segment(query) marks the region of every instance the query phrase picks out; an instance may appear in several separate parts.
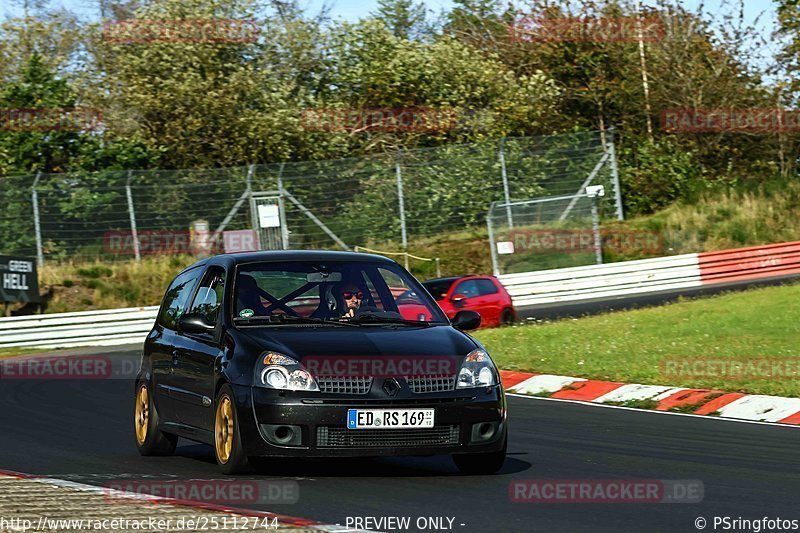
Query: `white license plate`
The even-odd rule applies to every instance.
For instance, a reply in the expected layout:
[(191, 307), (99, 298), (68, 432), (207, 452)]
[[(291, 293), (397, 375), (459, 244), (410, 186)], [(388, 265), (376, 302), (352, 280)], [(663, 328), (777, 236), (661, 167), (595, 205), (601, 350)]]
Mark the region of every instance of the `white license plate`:
[(347, 429), (378, 429), (413, 428), (434, 428), (434, 409), (349, 409), (347, 415)]

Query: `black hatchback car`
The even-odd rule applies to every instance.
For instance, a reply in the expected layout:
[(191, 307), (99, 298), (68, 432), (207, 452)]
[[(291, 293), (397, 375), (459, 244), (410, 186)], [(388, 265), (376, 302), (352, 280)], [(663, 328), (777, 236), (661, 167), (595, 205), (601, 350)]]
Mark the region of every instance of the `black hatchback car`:
[(507, 437), (507, 405), (497, 369), (481, 343), (462, 331), (479, 327), (480, 315), (464, 310), (451, 323), (422, 285), (401, 266), (382, 256), (344, 252), (280, 251), (219, 255), (194, 264), (180, 273), (168, 288), (153, 328), (145, 341), (142, 362), (135, 389), (135, 434), (137, 447), (143, 455), (172, 454), (179, 436), (212, 445), (223, 473), (246, 471), (252, 457), (320, 457), (451, 454), (457, 467), (465, 473), (494, 473), (505, 461)]

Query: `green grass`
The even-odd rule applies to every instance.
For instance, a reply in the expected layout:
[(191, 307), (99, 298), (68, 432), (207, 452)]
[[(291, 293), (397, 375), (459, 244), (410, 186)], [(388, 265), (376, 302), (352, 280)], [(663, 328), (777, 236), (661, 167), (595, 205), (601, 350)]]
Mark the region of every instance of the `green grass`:
[(41, 348), (0, 348), (0, 358), (8, 357), (12, 357), (26, 355), (46, 351)]
[(500, 367), (507, 370), (527, 371), (633, 383), (669, 385), (795, 397), (800, 396), (800, 378), (789, 375), (765, 379), (747, 379), (708, 375), (691, 375), (687, 372), (666, 374), (660, 366), (673, 359), (701, 358), (717, 360), (733, 359), (744, 362), (759, 358), (781, 359), (800, 358), (800, 283), (786, 286), (763, 288), (678, 302), (659, 307), (609, 313), (588, 317), (478, 331), (475, 335), (487, 348)]

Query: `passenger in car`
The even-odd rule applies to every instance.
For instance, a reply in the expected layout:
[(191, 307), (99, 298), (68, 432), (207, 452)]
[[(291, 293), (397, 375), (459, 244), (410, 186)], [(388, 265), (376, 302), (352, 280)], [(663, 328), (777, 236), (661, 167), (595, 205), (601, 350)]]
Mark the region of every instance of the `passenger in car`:
[(264, 316), (268, 314), (262, 302), (261, 295), (264, 291), (259, 287), (255, 279), (248, 275), (239, 274), (237, 281), (237, 287), (238, 311), (247, 310), (252, 310), (255, 316)]

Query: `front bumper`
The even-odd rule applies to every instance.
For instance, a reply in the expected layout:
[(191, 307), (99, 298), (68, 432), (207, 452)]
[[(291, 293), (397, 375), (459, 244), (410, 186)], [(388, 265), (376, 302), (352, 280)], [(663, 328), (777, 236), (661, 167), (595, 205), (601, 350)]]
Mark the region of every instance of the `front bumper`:
[[(256, 387), (241, 387), (236, 393), (240, 416), (239, 422), (245, 453), (250, 456), (318, 457), (390, 456), (493, 452), (503, 448), (507, 432), (505, 395), (500, 385), (482, 388), (425, 394), (392, 399), (381, 399), (344, 395), (314, 395), (302, 392), (278, 391)], [(435, 408), (435, 427), (431, 429), (346, 430), (347, 410), (353, 408), (379, 409), (398, 408)], [(275, 444), (275, 428), (283, 425), (292, 426), (299, 434), (292, 445)], [(481, 431), (491, 427), (491, 436), (479, 435)]]

